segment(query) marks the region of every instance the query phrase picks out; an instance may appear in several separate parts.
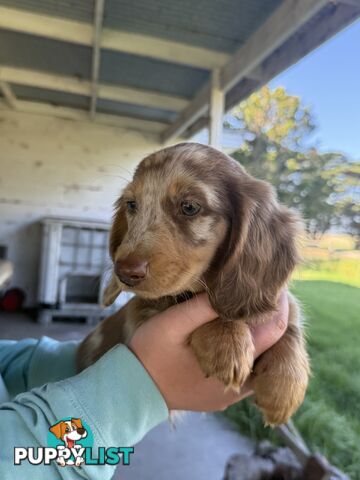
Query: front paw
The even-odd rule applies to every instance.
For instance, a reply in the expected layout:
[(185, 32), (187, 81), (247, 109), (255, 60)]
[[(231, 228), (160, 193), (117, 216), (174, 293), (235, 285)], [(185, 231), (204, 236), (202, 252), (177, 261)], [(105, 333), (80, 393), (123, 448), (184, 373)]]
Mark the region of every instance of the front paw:
[(307, 387), (310, 373), (310, 368), (309, 361), (301, 331), (297, 326), (290, 325), (281, 339), (261, 356), (255, 365), (252, 384), (255, 394), (255, 402), (263, 414), (265, 424), (272, 426), (286, 423), (303, 402)]
[(75, 466), (79, 467), (80, 466), (84, 463), (84, 459), (81, 457), (77, 457), (75, 462)]
[(257, 368), (255, 368), (254, 380), (252, 385), (255, 391), (255, 404), (262, 412), (265, 425), (273, 427), (287, 422), (303, 402), (306, 391), (308, 380), (307, 371), (300, 371), (293, 375), (284, 374), (280, 371), (273, 378), (263, 375), (257, 373)]
[(62, 457), (58, 457), (60, 458), (57, 458), (56, 462), (57, 462), (59, 466), (64, 467), (66, 466), (66, 463), (64, 458)]
[(218, 378), (227, 388), (231, 388), (238, 392), (250, 374), (252, 369), (254, 358), (254, 347), (251, 334), (248, 325), (240, 321), (230, 321), (226, 322), (219, 320), (204, 325), (196, 330), (190, 337), (189, 342), (202, 369), (206, 376), (212, 376)]

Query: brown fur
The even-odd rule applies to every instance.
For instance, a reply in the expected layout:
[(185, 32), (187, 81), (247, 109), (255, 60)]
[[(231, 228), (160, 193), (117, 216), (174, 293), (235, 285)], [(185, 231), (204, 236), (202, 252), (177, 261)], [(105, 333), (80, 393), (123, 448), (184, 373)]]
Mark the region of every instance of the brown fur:
[[(63, 439), (66, 432), (66, 430), (67, 424), (63, 421), (61, 421), (56, 424), (50, 427), (49, 430), (52, 433), (59, 439)], [(83, 427), (81, 419), (73, 418), (71, 418), (71, 422), (76, 429), (80, 428), (83, 429)]]
[[(267, 313), (275, 310), (278, 297), (298, 261), (296, 242), (299, 226), (297, 216), (279, 203), (271, 186), (248, 175), (242, 167), (226, 155), (210, 147), (188, 143), (164, 149), (151, 155), (142, 161), (136, 170), (133, 181), (127, 186), (117, 204), (110, 239), (110, 253), (114, 262), (131, 254), (146, 260), (149, 265), (148, 275), (137, 287), (127, 288), (114, 273), (104, 296), (104, 304), (111, 304), (121, 290), (133, 290), (137, 296), (122, 309), (102, 323), (80, 346), (78, 354), (79, 369), (85, 368), (117, 343), (127, 343), (140, 324), (191, 292), (207, 291), (212, 305), (219, 315), (219, 319), (201, 327), (190, 336), (189, 342), (205, 374), (218, 377), (226, 386), (239, 390), (254, 367), (254, 386), (256, 402), (263, 412), (266, 422), (276, 424), (286, 421), (301, 403), (306, 390), (309, 368), (295, 300), (291, 298), (289, 326), (283, 338), (253, 365), (253, 344), (249, 326), (264, 320)], [(195, 217), (188, 217), (180, 213), (181, 201), (190, 199), (202, 205), (200, 212)], [(138, 202), (136, 213), (126, 212), (126, 204), (129, 200)]]

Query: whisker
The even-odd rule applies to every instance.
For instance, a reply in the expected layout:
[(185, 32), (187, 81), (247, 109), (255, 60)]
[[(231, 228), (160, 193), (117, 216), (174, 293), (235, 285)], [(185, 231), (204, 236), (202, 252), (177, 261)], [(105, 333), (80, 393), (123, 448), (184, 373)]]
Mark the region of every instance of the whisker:
[(100, 176), (96, 180), (96, 181), (100, 178), (110, 177), (119, 178), (125, 182), (128, 183), (132, 180), (121, 175), (109, 174), (104, 174)]
[(104, 166), (113, 167), (121, 169), (131, 177), (133, 176), (133, 172), (132, 172), (128, 169), (119, 164), (107, 163), (105, 163)]
[[(210, 297), (212, 296), (212, 292), (208, 286), (205, 282), (205, 281), (200, 278), (196, 278), (191, 280), (196, 282), (195, 283), (199, 284), (206, 292), (209, 296)], [(189, 271), (185, 270), (185, 273), (189, 274), (187, 275), (191, 275), (193, 274)], [(195, 290), (194, 289), (187, 289), (193, 292), (195, 294), (200, 292), (193, 291)]]

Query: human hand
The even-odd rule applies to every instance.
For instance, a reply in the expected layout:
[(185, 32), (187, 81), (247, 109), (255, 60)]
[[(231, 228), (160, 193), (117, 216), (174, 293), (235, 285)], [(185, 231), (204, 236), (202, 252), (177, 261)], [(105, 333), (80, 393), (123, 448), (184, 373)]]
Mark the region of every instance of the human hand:
[[(161, 313), (156, 315), (137, 329), (129, 344), (130, 348), (142, 363), (158, 387), (164, 398), (169, 410), (215, 411), (224, 409), (251, 394), (251, 376), (246, 382), (239, 393), (225, 389), (223, 384), (215, 378), (206, 378), (203, 373), (191, 349), (187, 344), (187, 340), (192, 331), (204, 324), (217, 318), (217, 314), (211, 307), (206, 294), (201, 294), (188, 301), (172, 307)], [(252, 331), (255, 348), (254, 360), (278, 341), (284, 333), (287, 327), (289, 307), (286, 291), (283, 291), (279, 299), (277, 312), (266, 316), (266, 322), (253, 328)]]

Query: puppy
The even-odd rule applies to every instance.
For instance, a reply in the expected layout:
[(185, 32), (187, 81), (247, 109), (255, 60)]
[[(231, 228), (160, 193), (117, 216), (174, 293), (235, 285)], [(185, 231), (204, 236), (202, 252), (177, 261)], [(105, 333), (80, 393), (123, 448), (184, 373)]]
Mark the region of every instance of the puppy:
[(225, 386), (239, 390), (248, 376), (252, 373), (255, 401), (263, 414), (265, 423), (274, 425), (286, 422), (303, 401), (308, 382), (309, 364), (300, 322), (300, 314), (295, 299), (289, 295), (290, 311), (287, 331), (278, 343), (266, 352), (253, 364), (254, 347), (250, 327), (264, 320), (270, 312), (275, 311), (279, 293), (285, 286), (298, 261), (296, 241), (300, 225), (295, 214), (277, 202), (274, 191), (270, 185), (252, 177), (233, 159), (209, 146), (192, 143), (183, 143), (159, 151), (145, 158), (136, 169), (133, 180), (125, 189), (116, 204), (116, 210), (110, 235), (110, 254), (114, 264), (114, 273), (104, 293), (104, 305), (110, 305), (123, 290), (134, 292), (136, 296), (123, 308), (100, 324), (80, 345), (77, 357), (79, 371), (86, 368), (117, 343), (127, 343), (137, 328), (150, 317), (197, 292), (207, 291), (213, 308), (219, 315), (218, 319), (199, 328), (190, 336), (189, 343), (206, 375), (217, 377)]
[[(76, 441), (86, 437), (87, 433), (86, 429), (83, 427), (81, 419), (73, 418), (68, 421), (61, 421), (54, 425), (49, 428), (50, 432), (54, 434), (57, 438), (63, 441), (65, 445), (65, 448), (73, 449), (74, 448), (78, 448)], [(64, 457), (60, 457), (56, 460), (60, 466), (71, 465), (80, 466), (85, 460), (81, 457), (76, 457), (75, 463), (71, 460), (65, 461)]]

